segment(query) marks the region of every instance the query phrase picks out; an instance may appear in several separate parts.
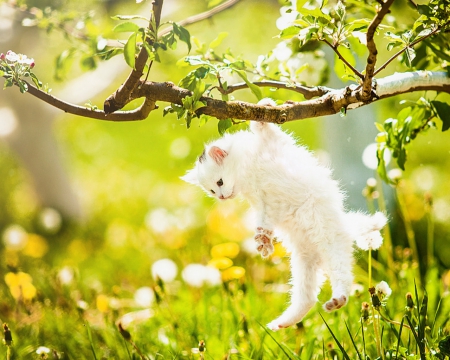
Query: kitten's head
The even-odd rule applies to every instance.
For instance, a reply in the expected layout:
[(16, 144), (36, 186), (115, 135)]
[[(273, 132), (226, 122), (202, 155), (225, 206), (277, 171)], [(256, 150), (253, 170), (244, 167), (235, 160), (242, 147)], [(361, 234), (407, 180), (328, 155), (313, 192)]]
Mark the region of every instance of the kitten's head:
[(189, 170), (181, 179), (189, 183), (200, 186), (209, 196), (217, 198), (221, 200), (232, 198), (236, 195), (235, 176), (232, 165), (230, 161), (228, 153), (224, 150), (217, 146), (209, 146), (204, 151), (200, 157), (197, 160), (193, 169)]

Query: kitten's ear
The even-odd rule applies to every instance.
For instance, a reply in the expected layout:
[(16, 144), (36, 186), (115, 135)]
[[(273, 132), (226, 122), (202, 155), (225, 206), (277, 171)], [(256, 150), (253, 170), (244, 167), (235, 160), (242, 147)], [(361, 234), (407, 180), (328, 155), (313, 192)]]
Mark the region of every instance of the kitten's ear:
[(197, 175), (197, 170), (198, 169), (194, 168), (190, 170), (183, 176), (179, 178), (186, 182), (195, 185), (199, 185), (199, 183)]
[(223, 160), (228, 154), (226, 151), (216, 146), (212, 146), (208, 152), (208, 155), (219, 165), (221, 165), (223, 161)]

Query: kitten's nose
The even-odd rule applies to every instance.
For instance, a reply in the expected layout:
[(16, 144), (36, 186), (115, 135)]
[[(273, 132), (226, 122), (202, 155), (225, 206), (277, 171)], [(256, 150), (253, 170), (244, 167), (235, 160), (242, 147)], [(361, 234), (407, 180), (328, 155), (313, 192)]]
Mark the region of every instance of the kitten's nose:
[(220, 194), (219, 199), (225, 199), (225, 198), (222, 194), (221, 196)]

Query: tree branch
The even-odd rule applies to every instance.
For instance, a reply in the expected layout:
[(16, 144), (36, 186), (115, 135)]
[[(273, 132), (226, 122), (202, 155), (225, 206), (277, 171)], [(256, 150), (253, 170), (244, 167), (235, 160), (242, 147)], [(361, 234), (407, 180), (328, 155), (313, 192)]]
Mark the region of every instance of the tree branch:
[(374, 41), (374, 36), (377, 29), (386, 14), (390, 11), (389, 9), (392, 4), (395, 0), (386, 0), (386, 2), (380, 2), (382, 6), (370, 24), (368, 28), (366, 37), (367, 41), (367, 46), (369, 53), (366, 66), (365, 73), (361, 90), (361, 101), (369, 101), (372, 96), (372, 81), (374, 74), (375, 67), (378, 53), (376, 45)]
[(363, 75), (346, 60), (339, 51), (337, 47), (329, 42), (327, 39), (324, 38), (320, 40), (326, 43), (326, 44), (330, 46), (337, 55), (342, 62), (344, 62), (345, 65), (351, 69), (353, 73), (361, 79), (364, 79), (364, 75)]
[[(307, 99), (310, 99), (314, 97), (322, 96), (329, 92), (333, 90), (333, 89), (322, 86), (310, 87), (304, 86), (300, 84), (296, 83), (286, 83), (278, 81), (270, 80), (254, 81), (253, 84), (262, 87), (270, 87), (280, 89), (284, 89), (300, 93)], [(238, 90), (244, 89), (248, 89), (248, 85), (244, 82), (228, 85), (226, 90), (219, 86), (215, 87), (220, 93), (226, 95)]]
[(185, 19), (181, 21), (179, 21), (176, 23), (182, 26), (186, 26), (194, 23), (199, 22), (212, 17), (213, 16), (221, 12), (230, 8), (239, 2), (241, 0), (229, 0), (224, 2), (209, 10), (199, 14), (194, 15)]
[(101, 110), (84, 107), (69, 103), (61, 100), (43, 91), (38, 89), (30, 83), (26, 82), (28, 87), (28, 93), (43, 101), (56, 108), (68, 113), (84, 117), (101, 120), (116, 121), (133, 121), (146, 119), (151, 110), (157, 108), (156, 104), (150, 100), (145, 99), (144, 103), (139, 108), (129, 111), (122, 111), (108, 114)]
[[(131, 72), (125, 81), (114, 93), (105, 100), (104, 107), (106, 113), (112, 113), (126, 105), (130, 101), (129, 96), (139, 81), (143, 74), (143, 70), (148, 59), (148, 54), (146, 49), (143, 46), (139, 52), (135, 63), (135, 67)], [(161, 13), (164, 0), (153, 0), (152, 14), (148, 28), (156, 32), (160, 22)], [(156, 29), (153, 29), (152, 23), (154, 19)]]
[[(383, 70), (395, 59), (409, 48), (413, 47), (417, 44), (426, 39), (434, 35), (439, 32), (442, 28), (442, 27), (438, 27), (429, 34), (419, 39), (417, 39), (407, 46), (399, 51), (390, 58), (379, 68), (374, 72), (373, 76), (375, 76), (380, 72)], [(449, 24), (447, 22), (443, 27), (444, 27)]]
[[(104, 109), (106, 113), (112, 113), (124, 107), (131, 100), (129, 96), (133, 90), (138, 85), (139, 81), (143, 74), (143, 70), (147, 61), (148, 57), (146, 49), (142, 47), (137, 57), (135, 65), (135, 69), (132, 70), (122, 86), (106, 99), (104, 103)], [(182, 26), (185, 26), (207, 19), (218, 13), (227, 9), (236, 4), (240, 0), (229, 0), (205, 12), (189, 17), (177, 23)], [(164, 0), (153, 0), (153, 14), (157, 29), (159, 26), (162, 7)], [(160, 35), (163, 35), (170, 30), (162, 31)], [(150, 20), (149, 29), (151, 26), (152, 20)]]
[[(200, 100), (207, 105), (199, 109), (197, 115), (209, 115), (219, 119), (252, 120), (276, 123), (312, 118), (339, 113), (342, 108), (349, 110), (372, 103), (377, 100), (411, 92), (431, 90), (450, 93), (450, 77), (444, 72), (415, 71), (415, 72), (400, 73), (376, 80), (376, 97), (366, 102), (361, 101), (358, 86), (354, 85), (339, 89), (327, 89), (320, 97), (300, 102), (287, 102), (282, 105), (274, 107), (257, 105), (239, 101), (223, 101), (204, 95)], [(131, 121), (145, 119), (151, 111), (157, 108), (156, 102), (160, 101), (182, 105), (182, 100), (187, 96), (192, 96), (192, 92), (168, 82), (146, 82), (140, 81), (130, 95), (132, 99), (146, 98), (140, 108), (130, 111), (124, 111), (108, 114), (103, 111), (74, 105), (60, 100), (28, 83), (28, 92), (32, 95), (53, 106), (69, 113), (89, 118), (112, 121)]]

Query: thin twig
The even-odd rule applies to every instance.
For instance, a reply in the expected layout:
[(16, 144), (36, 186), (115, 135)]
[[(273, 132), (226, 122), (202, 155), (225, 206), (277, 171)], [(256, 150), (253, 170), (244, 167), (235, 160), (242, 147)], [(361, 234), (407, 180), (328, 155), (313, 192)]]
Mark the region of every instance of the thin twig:
[(385, 15), (389, 12), (389, 8), (395, 0), (386, 0), (386, 2), (383, 2), (380, 9), (370, 24), (367, 31), (366, 38), (366, 42), (369, 53), (366, 66), (365, 73), (361, 90), (361, 101), (369, 101), (372, 96), (372, 81), (374, 74), (378, 51), (376, 45), (374, 41), (374, 37), (376, 30), (382, 21)]
[[(148, 54), (144, 46), (142, 47), (137, 57), (135, 64), (135, 69), (133, 69), (125, 81), (123, 85), (105, 100), (104, 107), (106, 113), (112, 113), (122, 108), (131, 100), (129, 96), (135, 88), (143, 74), (143, 70), (148, 59)], [(207, 11), (190, 17), (177, 23), (180, 25), (186, 26), (206, 19), (236, 4), (240, 0), (230, 0)], [(157, 29), (159, 27), (163, 0), (154, 0), (153, 3), (152, 15), (154, 18)], [(163, 35), (171, 30), (167, 29), (165, 31), (161, 31), (159, 35)], [(152, 19), (150, 21), (149, 28), (151, 28)]]
[(355, 75), (359, 77), (360, 79), (364, 79), (364, 75), (363, 75), (346, 60), (339, 51), (337, 46), (334, 45), (330, 43), (327, 39), (323, 38), (320, 40), (326, 43), (326, 44), (330, 46), (337, 55), (341, 61), (343, 61), (347, 67), (349, 67)]
[[(399, 51), (390, 58), (379, 68), (374, 72), (373, 76), (375, 76), (380, 72), (386, 68), (391, 62), (408, 49), (413, 47), (417, 44), (426, 39), (434, 35), (439, 32), (442, 28), (442, 27), (437, 28), (427, 35), (426, 35), (419, 39), (417, 39), (407, 46)], [(447, 22), (443, 27), (444, 27), (449, 24)]]
[[(314, 97), (319, 97), (324, 95), (333, 90), (333, 89), (321, 86), (311, 87), (304, 86), (300, 84), (294, 83), (285, 83), (280, 81), (270, 80), (254, 81), (253, 84), (262, 87), (270, 87), (280, 89), (284, 89), (300, 93), (307, 99), (310, 99)], [(221, 94), (226, 95), (238, 90), (245, 89), (249, 86), (244, 82), (233, 84), (228, 86), (226, 90), (221, 86), (219, 81), (219, 86), (215, 87)]]
[[(131, 72), (123, 84), (110, 96), (105, 100), (104, 105), (105, 113), (113, 113), (127, 104), (130, 100), (130, 95), (143, 74), (143, 70), (148, 59), (148, 54), (146, 49), (143, 45), (139, 52), (135, 63), (135, 67)], [(160, 22), (161, 13), (164, 0), (153, 0), (152, 14), (148, 28), (153, 31), (156, 32)], [(155, 23), (157, 29), (153, 29), (153, 22)], [(149, 38), (147, 41), (151, 41)]]
[(223, 11), (228, 9), (237, 4), (240, 0), (228, 0), (221, 4), (220, 4), (213, 8), (209, 10), (199, 14), (194, 15), (183, 20), (177, 22), (178, 25), (183, 26), (191, 25), (191, 24), (202, 21), (211, 17)]

